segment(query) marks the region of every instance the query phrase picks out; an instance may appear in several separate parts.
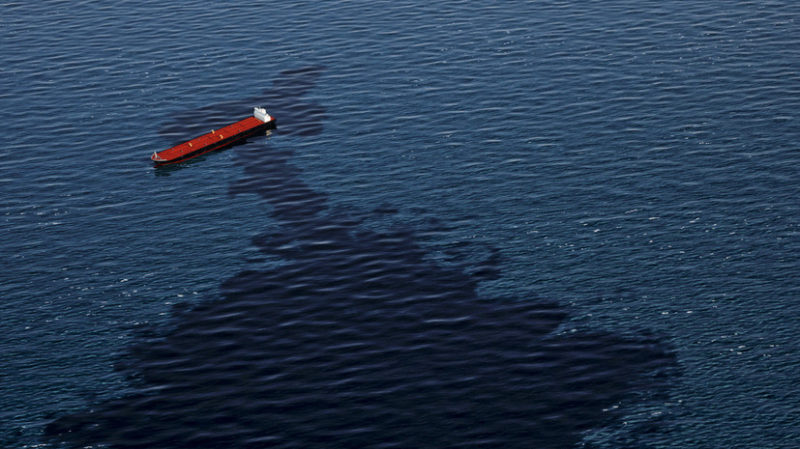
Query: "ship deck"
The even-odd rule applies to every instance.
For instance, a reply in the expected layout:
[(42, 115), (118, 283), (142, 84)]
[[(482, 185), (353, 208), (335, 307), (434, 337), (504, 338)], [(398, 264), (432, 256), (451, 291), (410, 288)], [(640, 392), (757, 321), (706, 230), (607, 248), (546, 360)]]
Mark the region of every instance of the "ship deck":
[(211, 132), (157, 153), (158, 157), (170, 161), (180, 159), (189, 154), (197, 152), (207, 147), (212, 147), (230, 138), (247, 132), (266, 123), (254, 117), (249, 117), (240, 121)]

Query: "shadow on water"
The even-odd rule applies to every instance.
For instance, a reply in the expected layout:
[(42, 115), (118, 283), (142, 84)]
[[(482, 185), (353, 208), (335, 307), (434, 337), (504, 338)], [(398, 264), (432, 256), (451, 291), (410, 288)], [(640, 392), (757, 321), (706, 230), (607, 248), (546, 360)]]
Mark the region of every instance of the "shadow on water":
[[(50, 438), (80, 447), (102, 444), (117, 448), (426, 447), (569, 448), (579, 443), (587, 430), (614, 424), (621, 414), (613, 407), (632, 393), (653, 394), (664, 391), (675, 359), (655, 339), (624, 337), (599, 332), (555, 333), (567, 315), (557, 303), (533, 298), (482, 298), (475, 293), (480, 282), (498, 277), (501, 260), (497, 252), (480, 263), (441, 266), (430, 260), (414, 229), (399, 227), (377, 232), (327, 206), (326, 196), (303, 182), (289, 150), (245, 144), (235, 151), (245, 175), (231, 187), (232, 194), (256, 194), (269, 205), (280, 230), (258, 236), (254, 242), (263, 252), (284, 261), (279, 268), (245, 271), (224, 282), (221, 298), (192, 306), (176, 307), (170, 327), (151, 336), (142, 335), (119, 370), (129, 376), (138, 393), (100, 403), (90, 411), (63, 416), (45, 429)], [(303, 135), (321, 132), (323, 109), (314, 103), (302, 103), (298, 97), (312, 88), (320, 67), (285, 73), (266, 94), (282, 124), (280, 131)], [(192, 118), (225, 113), (253, 103), (252, 99), (192, 111)], [(169, 134), (195, 133), (176, 124), (165, 127)], [(394, 213), (388, 208), (375, 213)]]

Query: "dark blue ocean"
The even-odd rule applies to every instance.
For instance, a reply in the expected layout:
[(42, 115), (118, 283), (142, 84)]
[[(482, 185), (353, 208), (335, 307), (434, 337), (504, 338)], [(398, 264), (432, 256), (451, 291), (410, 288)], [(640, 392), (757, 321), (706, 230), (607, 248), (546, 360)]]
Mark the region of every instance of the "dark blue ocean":
[[(213, 2), (195, 1), (4, 2), (0, 7), (0, 428), (3, 448), (710, 448), (800, 448), (800, 23), (800, 3), (792, 1), (435, 1), (380, 0)], [(277, 119), (277, 130), (172, 167), (153, 168), (149, 155), (250, 115), (260, 105)]]

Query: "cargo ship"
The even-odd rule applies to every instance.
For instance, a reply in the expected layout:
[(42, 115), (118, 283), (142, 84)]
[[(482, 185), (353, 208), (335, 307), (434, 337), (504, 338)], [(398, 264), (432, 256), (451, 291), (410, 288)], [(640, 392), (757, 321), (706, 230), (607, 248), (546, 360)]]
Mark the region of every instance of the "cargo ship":
[(193, 158), (212, 151), (228, 147), (247, 138), (276, 127), (276, 120), (272, 117), (262, 108), (255, 108), (252, 116), (217, 130), (213, 130), (209, 133), (162, 151), (153, 153), (151, 160), (158, 166), (180, 162)]

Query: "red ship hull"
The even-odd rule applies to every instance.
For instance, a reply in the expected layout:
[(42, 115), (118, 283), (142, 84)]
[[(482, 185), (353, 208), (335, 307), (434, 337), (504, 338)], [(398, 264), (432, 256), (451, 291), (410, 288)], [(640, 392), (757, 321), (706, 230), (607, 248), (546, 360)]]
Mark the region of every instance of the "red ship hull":
[(248, 138), (276, 127), (276, 121), (271, 116), (269, 121), (265, 122), (254, 117), (249, 117), (240, 121), (191, 140), (162, 151), (154, 153), (151, 157), (156, 166), (176, 163), (185, 161), (209, 152), (229, 147)]

